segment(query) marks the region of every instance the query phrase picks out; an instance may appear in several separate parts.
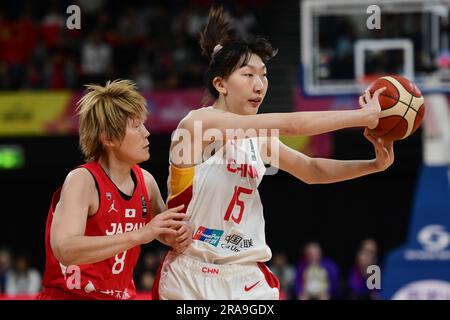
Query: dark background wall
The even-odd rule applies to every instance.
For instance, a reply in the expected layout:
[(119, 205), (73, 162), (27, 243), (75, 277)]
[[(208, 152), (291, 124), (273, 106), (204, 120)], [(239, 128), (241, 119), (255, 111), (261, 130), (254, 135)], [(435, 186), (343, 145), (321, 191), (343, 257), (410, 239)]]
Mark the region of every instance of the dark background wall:
[[(265, 212), (267, 241), (274, 252), (286, 252), (293, 263), (298, 257), (299, 249), (306, 241), (317, 240), (323, 245), (325, 254), (332, 257), (342, 268), (347, 269), (352, 262), (354, 254), (360, 241), (366, 237), (374, 237), (380, 245), (381, 259), (391, 249), (403, 243), (406, 237), (415, 185), (417, 170), (421, 162), (421, 133), (418, 132), (411, 137), (395, 144), (396, 161), (393, 166), (384, 172), (350, 181), (326, 185), (308, 185), (281, 171), (273, 176), (266, 176), (259, 188)], [(0, 244), (9, 246), (15, 253), (24, 253), (30, 256), (34, 265), (42, 271), (45, 260), (44, 239), (45, 221), (52, 194), (63, 182), (66, 174), (83, 161), (79, 152), (77, 136), (69, 137), (0, 139), (0, 144), (18, 143), (24, 146), (26, 157), (26, 163), (23, 170), (1, 172), (1, 211), (3, 226), (0, 236)], [(334, 136), (336, 159), (370, 159), (373, 155), (373, 150), (369, 142), (364, 139), (361, 130), (349, 130), (337, 132)], [(160, 187), (164, 198), (167, 193), (166, 183), (168, 170), (167, 158), (170, 135), (151, 135), (151, 160), (141, 165), (153, 174)]]

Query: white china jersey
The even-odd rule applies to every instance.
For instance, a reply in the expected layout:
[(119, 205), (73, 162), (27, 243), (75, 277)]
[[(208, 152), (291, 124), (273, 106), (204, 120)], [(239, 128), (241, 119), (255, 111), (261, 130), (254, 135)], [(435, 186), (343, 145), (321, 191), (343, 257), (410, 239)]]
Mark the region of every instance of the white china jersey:
[(193, 243), (183, 254), (204, 262), (216, 264), (240, 264), (269, 261), (271, 257), (271, 251), (265, 241), (265, 223), (262, 205), (258, 190), (258, 186), (263, 178), (266, 169), (260, 154), (260, 148), (257, 137), (239, 140), (229, 140), (225, 146), (217, 150), (214, 154), (201, 164), (187, 168), (179, 168), (170, 164), (168, 186), (169, 192), (168, 205), (169, 209), (184, 203), (188, 220), (194, 227)]

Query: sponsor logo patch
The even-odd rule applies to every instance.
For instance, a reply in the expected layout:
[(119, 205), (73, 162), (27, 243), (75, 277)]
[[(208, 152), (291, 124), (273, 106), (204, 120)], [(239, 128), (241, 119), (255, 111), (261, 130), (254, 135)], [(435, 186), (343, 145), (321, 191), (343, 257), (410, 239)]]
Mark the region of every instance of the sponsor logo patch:
[(197, 240), (205, 242), (211, 244), (209, 245), (217, 246), (221, 237), (224, 232), (223, 230), (210, 229), (203, 226), (200, 226), (195, 233), (193, 237), (193, 240)]

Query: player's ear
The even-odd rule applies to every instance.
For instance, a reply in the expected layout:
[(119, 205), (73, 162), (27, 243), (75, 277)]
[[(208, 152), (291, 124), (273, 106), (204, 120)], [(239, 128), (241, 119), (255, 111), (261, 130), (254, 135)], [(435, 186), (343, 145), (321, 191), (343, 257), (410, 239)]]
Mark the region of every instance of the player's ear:
[(111, 138), (107, 137), (107, 136), (103, 131), (100, 135), (100, 140), (103, 145), (107, 147), (112, 147), (114, 146), (114, 142)]
[(215, 77), (212, 82), (213, 84), (213, 85), (218, 92), (223, 94), (224, 95), (228, 94), (227, 93), (226, 82), (222, 77)]

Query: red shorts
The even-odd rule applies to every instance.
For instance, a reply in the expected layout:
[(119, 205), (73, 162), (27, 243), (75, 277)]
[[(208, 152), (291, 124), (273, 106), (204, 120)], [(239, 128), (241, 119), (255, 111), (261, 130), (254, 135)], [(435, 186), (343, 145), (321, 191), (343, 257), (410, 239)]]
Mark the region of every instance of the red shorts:
[[(36, 299), (39, 300), (118, 300), (112, 296), (96, 292), (92, 292), (88, 294), (84, 293), (84, 291), (80, 290), (72, 290), (70, 291), (52, 287), (53, 288), (45, 288), (37, 295)], [(133, 299), (136, 297), (132, 297), (129, 299)]]
[(87, 299), (81, 296), (61, 289), (55, 288), (45, 288), (37, 295), (36, 299), (39, 300), (78, 300)]

